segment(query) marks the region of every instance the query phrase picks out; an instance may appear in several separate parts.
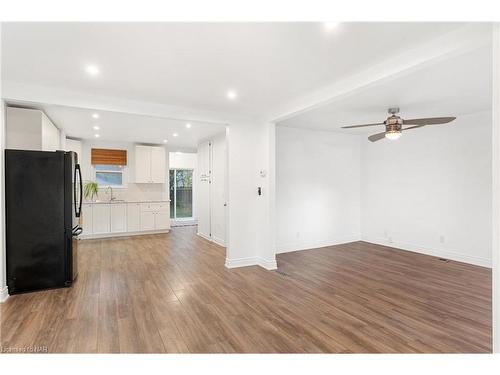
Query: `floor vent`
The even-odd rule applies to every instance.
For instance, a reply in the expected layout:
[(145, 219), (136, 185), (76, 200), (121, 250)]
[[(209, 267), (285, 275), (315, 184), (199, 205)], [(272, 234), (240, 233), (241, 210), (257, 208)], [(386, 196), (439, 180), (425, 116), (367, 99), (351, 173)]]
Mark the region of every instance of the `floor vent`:
[(450, 260), (449, 259), (441, 258), (437, 258), (441, 261), (446, 262), (450, 262)]

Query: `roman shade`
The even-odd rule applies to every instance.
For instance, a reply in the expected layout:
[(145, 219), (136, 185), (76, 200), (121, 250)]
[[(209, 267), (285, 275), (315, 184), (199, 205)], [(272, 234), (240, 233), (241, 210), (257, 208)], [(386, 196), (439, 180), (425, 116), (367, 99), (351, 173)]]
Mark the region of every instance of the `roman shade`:
[(91, 165), (119, 165), (123, 166), (127, 165), (127, 150), (106, 149), (102, 149), (92, 148), (91, 151)]

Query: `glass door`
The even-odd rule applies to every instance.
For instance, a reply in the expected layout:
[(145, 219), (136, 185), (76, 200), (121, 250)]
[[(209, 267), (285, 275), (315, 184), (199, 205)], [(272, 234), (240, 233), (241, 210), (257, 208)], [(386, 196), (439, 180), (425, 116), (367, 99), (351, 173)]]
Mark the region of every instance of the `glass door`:
[(187, 169), (172, 169), (169, 176), (170, 184), (170, 198), (171, 202), (170, 209), (170, 215), (171, 219), (189, 219), (193, 217), (193, 170)]

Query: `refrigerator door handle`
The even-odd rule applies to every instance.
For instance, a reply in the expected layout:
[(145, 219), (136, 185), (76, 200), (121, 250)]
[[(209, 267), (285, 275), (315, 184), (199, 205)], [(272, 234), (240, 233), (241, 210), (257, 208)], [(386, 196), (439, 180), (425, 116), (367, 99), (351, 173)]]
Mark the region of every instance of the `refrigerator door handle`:
[(75, 203), (74, 201), (75, 209), (75, 215), (76, 217), (80, 217), (81, 213), (83, 197), (83, 184), (82, 180), (81, 169), (79, 164), (75, 164), (75, 181), (76, 179), (76, 174), (78, 170), (78, 176), (80, 191), (79, 204), (77, 208), (76, 193), (76, 184), (75, 182), (74, 189)]

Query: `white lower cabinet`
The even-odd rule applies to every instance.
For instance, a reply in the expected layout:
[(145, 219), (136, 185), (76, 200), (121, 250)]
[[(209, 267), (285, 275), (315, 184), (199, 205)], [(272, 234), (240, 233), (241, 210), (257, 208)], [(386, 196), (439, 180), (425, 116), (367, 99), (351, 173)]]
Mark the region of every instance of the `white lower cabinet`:
[(170, 229), (169, 202), (162, 202), (136, 203), (133, 202), (129, 203), (107, 203), (83, 204), (82, 212), (83, 234), (86, 237), (92, 237), (111, 236), (114, 234), (124, 234), (131, 233), (140, 234), (140, 232), (163, 231)]
[(82, 235), (86, 236), (87, 235), (91, 235), (93, 232), (93, 220), (92, 216), (93, 212), (92, 208), (93, 204), (82, 204), (82, 211), (80, 219), (80, 225), (82, 228)]
[(127, 231), (130, 232), (136, 232), (141, 230), (140, 222), (140, 203), (128, 203), (127, 206)]
[(110, 204), (94, 204), (92, 208), (92, 226), (94, 235), (110, 233), (111, 226), (110, 217)]
[(110, 223), (111, 233), (118, 233), (127, 231), (127, 204), (110, 204)]
[(170, 229), (170, 218), (169, 211), (161, 211), (155, 213), (155, 229), (159, 230), (166, 229)]
[(154, 212), (150, 211), (142, 211), (140, 215), (140, 216), (141, 231), (150, 231), (155, 229), (155, 227)]

